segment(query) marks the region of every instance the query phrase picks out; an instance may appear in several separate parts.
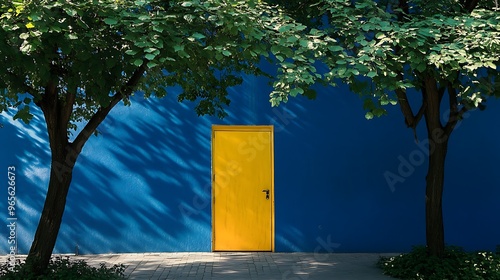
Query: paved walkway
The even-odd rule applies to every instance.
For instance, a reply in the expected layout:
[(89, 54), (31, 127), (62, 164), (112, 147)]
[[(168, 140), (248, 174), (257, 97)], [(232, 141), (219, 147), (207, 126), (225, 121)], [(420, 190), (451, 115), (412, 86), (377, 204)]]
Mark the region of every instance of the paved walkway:
[(373, 280), (394, 279), (382, 274), (381, 270), (375, 266), (380, 254), (343, 254), (339, 253), (331, 254), (295, 253), (262, 253), (157, 253), (135, 254), (114, 254), (71, 256), (70, 259), (82, 259), (93, 266), (104, 262), (108, 265), (119, 264), (124, 264), (126, 268), (125, 273), (128, 279), (214, 279), (229, 279), (240, 280), (261, 279), (272, 280)]
[[(70, 260), (85, 260), (89, 265), (98, 266), (104, 262), (108, 267), (117, 264), (123, 264), (126, 268), (125, 272), (127, 279), (169, 279), (216, 280), (220, 279), (249, 280), (259, 279), (270, 280), (386, 280), (395, 279), (384, 275), (375, 265), (381, 254), (348, 253), (318, 254), (308, 253), (244, 253), (156, 253), (122, 254), (80, 255), (79, 256), (69, 255)], [(0, 261), (5, 262), (8, 256), (1, 256)], [(388, 257), (396, 254), (382, 254)], [(26, 256), (18, 256), (20, 260)]]

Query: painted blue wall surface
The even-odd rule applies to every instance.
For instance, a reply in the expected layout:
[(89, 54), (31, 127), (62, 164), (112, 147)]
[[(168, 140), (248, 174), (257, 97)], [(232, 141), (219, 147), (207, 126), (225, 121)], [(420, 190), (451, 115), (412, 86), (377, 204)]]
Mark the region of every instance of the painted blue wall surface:
[[(424, 146), (426, 142), (423, 125), (417, 132), (420, 144), (415, 143), (413, 132), (406, 128), (398, 107), (390, 108), (388, 117), (365, 121), (362, 100), (344, 88), (321, 89), (315, 101), (299, 97), (278, 108), (271, 108), (268, 99), (269, 88), (265, 80), (247, 76), (244, 84), (231, 90), (230, 96), (233, 101), (228, 109), (229, 115), (225, 120), (196, 116), (191, 103), (177, 103), (175, 89), (163, 100), (134, 98), (130, 107), (118, 106), (99, 128), (101, 135), (90, 139), (77, 162), (55, 253), (78, 253), (201, 251), (211, 251), (211, 125), (218, 124), (275, 125), (275, 187), (276, 251), (343, 252), (403, 252), (425, 241), (424, 214), (426, 162)], [(470, 112), (452, 135), (447, 161), (444, 200), (446, 243), (462, 246), (469, 250), (493, 250), (500, 241), (500, 173), (498, 169), (500, 134), (498, 129), (500, 102), (489, 99), (488, 110)], [(0, 174), (4, 174), (0, 199), (0, 216), (7, 224), (7, 166), (17, 166), (17, 208), (19, 253), (27, 253), (37, 225), (47, 186), (50, 160), (44, 122), (39, 111), (29, 126), (11, 119), (8, 114), (2, 114)], [(5, 225), (0, 233), (0, 254), (8, 253), (7, 232)], [(399, 181), (387, 182), (386, 174), (400, 175)]]

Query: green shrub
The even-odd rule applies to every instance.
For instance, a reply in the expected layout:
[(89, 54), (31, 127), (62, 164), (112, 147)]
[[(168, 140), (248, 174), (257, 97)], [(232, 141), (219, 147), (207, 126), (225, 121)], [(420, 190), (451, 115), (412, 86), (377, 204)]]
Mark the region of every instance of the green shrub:
[(422, 280), (477, 280), (481, 279), (494, 280), (500, 280), (500, 255), (489, 252), (483, 252), (469, 253), (458, 247), (446, 247), (443, 258), (428, 256), (424, 246), (416, 246), (410, 253), (404, 254), (394, 257), (382, 257), (377, 264), (383, 269), (384, 273), (393, 277), (401, 279)]
[(90, 266), (84, 260), (70, 261), (69, 257), (57, 257), (52, 259), (51, 259), (48, 267), (45, 273), (41, 276), (34, 276), (28, 266), (24, 263), (19, 262), (13, 267), (8, 263), (0, 266), (0, 279), (13, 280), (65, 280), (69, 279), (94, 280), (105, 280), (124, 279), (124, 273), (125, 267), (122, 265), (114, 265), (111, 267), (107, 268), (103, 262), (98, 268)]

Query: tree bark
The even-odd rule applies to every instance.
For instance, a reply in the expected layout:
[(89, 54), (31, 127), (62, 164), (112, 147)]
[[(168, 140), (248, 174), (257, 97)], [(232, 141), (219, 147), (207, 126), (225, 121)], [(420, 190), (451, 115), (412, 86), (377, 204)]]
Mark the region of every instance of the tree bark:
[[(429, 162), (428, 173), (426, 179), (426, 237), (427, 247), (429, 255), (441, 257), (443, 255), (445, 246), (444, 235), (444, 227), (442, 211), (442, 196), (444, 184), (445, 162), (448, 140), (439, 139), (432, 139), (437, 137), (431, 137), (431, 143), (434, 143), (434, 147), (432, 152), (429, 156)], [(438, 142), (439, 140), (444, 141), (443, 143)]]
[(49, 184), (44, 206), (36, 232), (26, 262), (29, 266), (29, 269), (37, 275), (42, 275), (49, 263), (56, 241), (59, 231), (66, 203), (66, 199), (71, 181), (73, 168), (76, 159), (76, 155), (73, 160), (71, 157), (61, 158), (53, 155), (52, 159)]
[(426, 239), (428, 254), (439, 257), (443, 256), (445, 247), (444, 231), (444, 227), (442, 211), (442, 197), (444, 184), (445, 166), (449, 135), (445, 130), (441, 122), (441, 116), (440, 109), (441, 99), (435, 79), (429, 77), (424, 80), (423, 96), (426, 107), (425, 118), (429, 140), (429, 162), (428, 171), (426, 179)]
[(44, 115), (48, 133), (51, 152), (51, 166), (49, 184), (44, 205), (31, 248), (26, 260), (27, 268), (32, 271), (35, 275), (41, 275), (47, 267), (58, 235), (66, 202), (66, 198), (71, 181), (73, 168), (79, 153), (71, 149), (67, 134), (68, 123), (73, 107), (75, 97), (74, 93), (68, 93), (66, 101), (59, 99), (59, 95), (57, 82), (57, 77), (52, 77), (45, 88), (45, 92), (41, 100), (36, 103), (42, 110)]
[(33, 242), (26, 260), (27, 266), (35, 275), (43, 275), (48, 265), (56, 242), (65, 208), (67, 196), (72, 178), (73, 169), (77, 159), (81, 152), (84, 145), (100, 124), (114, 107), (124, 98), (128, 98), (138, 84), (146, 69), (146, 63), (137, 68), (120, 90), (114, 94), (109, 104), (98, 109), (92, 116), (82, 130), (75, 138), (73, 142), (69, 142), (67, 133), (76, 97), (76, 92), (68, 92), (65, 99), (59, 98), (57, 82), (58, 78), (54, 78), (48, 82), (41, 100), (36, 103), (42, 110), (46, 121), (50, 147), (52, 155), (49, 184), (43, 209)]

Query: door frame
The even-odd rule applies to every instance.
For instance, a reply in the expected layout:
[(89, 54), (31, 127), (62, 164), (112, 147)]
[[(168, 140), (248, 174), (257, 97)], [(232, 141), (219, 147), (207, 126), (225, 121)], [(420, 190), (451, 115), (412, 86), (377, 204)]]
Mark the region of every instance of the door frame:
[(271, 184), (270, 189), (271, 211), (271, 252), (275, 252), (275, 207), (274, 184), (274, 125), (212, 125), (211, 142), (211, 175), (212, 189), (211, 193), (212, 223), (212, 238), (211, 243), (212, 251), (214, 251), (215, 235), (216, 237), (215, 228), (215, 181), (214, 166), (215, 142), (214, 140), (216, 131), (243, 132), (270, 132), (271, 170)]

